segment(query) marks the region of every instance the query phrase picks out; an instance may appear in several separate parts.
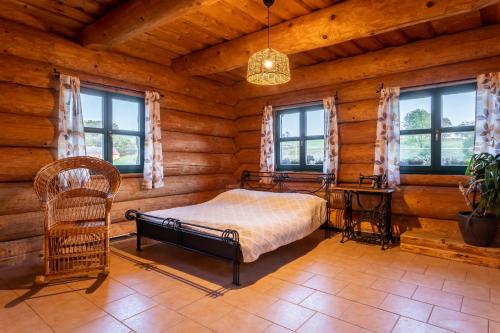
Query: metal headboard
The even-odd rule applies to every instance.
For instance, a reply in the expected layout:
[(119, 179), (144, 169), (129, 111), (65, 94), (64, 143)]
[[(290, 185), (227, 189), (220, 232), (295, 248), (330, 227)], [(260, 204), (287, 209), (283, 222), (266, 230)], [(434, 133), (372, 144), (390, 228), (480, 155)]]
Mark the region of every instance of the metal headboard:
[[(335, 183), (335, 175), (331, 173), (295, 172), (291, 173), (287, 172), (271, 172), (249, 171), (246, 170), (242, 172), (240, 183), (240, 188), (245, 189), (264, 191), (269, 191), (285, 193), (301, 193), (314, 195), (325, 199), (326, 203), (326, 219), (325, 223), (327, 227), (327, 238), (330, 234), (330, 216), (332, 204), (331, 200), (334, 199), (332, 192), (332, 188)], [(290, 187), (294, 183), (319, 184), (311, 189), (303, 188), (296, 188)]]
[[(330, 173), (296, 172), (292, 173), (286, 172), (271, 172), (249, 171), (245, 170), (242, 174), (240, 182), (240, 188), (245, 188), (253, 190), (272, 191), (286, 193), (302, 193), (314, 195), (318, 195), (319, 192), (324, 192), (329, 193), (331, 189), (331, 185), (335, 183), (335, 174)], [(297, 188), (289, 187), (294, 183), (307, 183), (318, 184), (318, 186), (311, 189)]]

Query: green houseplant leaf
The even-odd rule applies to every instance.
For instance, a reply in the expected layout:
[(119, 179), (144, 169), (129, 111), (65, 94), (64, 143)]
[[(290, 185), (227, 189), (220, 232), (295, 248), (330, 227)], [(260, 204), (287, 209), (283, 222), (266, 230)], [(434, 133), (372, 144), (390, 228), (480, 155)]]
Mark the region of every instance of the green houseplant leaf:
[[(480, 153), (472, 156), (465, 174), (472, 177), (471, 178), (466, 188), (460, 186), (467, 203), (473, 208), (473, 214), (479, 216), (483, 216), (487, 214), (496, 214), (497, 217), (500, 217), (500, 154), (494, 155), (487, 153)], [(469, 199), (472, 195), (472, 201)], [(480, 196), (477, 202), (477, 196)]]

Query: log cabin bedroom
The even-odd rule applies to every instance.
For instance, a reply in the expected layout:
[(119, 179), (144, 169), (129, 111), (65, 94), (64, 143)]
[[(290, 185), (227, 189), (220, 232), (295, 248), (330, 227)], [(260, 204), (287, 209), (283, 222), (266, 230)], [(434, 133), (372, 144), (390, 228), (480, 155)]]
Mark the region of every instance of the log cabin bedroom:
[(0, 5), (0, 289), (0, 332), (266, 332), (423, 332), (500, 333), (500, 0), (1, 0)]

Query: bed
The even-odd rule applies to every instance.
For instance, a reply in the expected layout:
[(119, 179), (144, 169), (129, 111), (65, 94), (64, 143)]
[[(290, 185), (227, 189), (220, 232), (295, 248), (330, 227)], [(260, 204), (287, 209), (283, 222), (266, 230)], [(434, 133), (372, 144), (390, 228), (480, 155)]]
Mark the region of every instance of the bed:
[(136, 219), (137, 229), (137, 250), (141, 251), (141, 238), (146, 237), (183, 247), (187, 249), (233, 262), (233, 283), (239, 286), (240, 280), (239, 271), (240, 263), (254, 262), (261, 255), (305, 237), (321, 226), (325, 226), (325, 236), (330, 237), (329, 219), (330, 213), (330, 187), (334, 180), (334, 175), (313, 173), (272, 173), (243, 171), (239, 189), (229, 190), (204, 203), (189, 206), (146, 212), (128, 210), (125, 217), (130, 220)]

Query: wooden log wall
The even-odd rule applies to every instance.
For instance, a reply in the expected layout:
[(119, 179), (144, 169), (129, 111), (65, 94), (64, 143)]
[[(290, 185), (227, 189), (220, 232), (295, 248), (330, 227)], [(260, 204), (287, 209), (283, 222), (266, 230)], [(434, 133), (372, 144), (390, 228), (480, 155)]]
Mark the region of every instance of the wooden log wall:
[(31, 252), (36, 253), (42, 248), (43, 219), (32, 183), (35, 174), (42, 166), (53, 161), (56, 155), (57, 115), (58, 99), (57, 80), (52, 74), (53, 70), (75, 74), (83, 80), (116, 87), (117, 91), (155, 89), (162, 94), (161, 111), (165, 180), (165, 188), (151, 190), (141, 190), (142, 174), (124, 175), (121, 189), (116, 198), (112, 211), (112, 235), (124, 234), (135, 230), (135, 224), (124, 220), (124, 214), (127, 209), (153, 210), (199, 203), (210, 199), (235, 181), (234, 173), (239, 164), (235, 156), (236, 146), (234, 139), (238, 133), (231, 99), (224, 88), (207, 81), (192, 79), (175, 74), (167, 67), (108, 52), (91, 51), (61, 38), (0, 21), (0, 40), (4, 51), (0, 58), (0, 117), (2, 124), (0, 135), (0, 221), (0, 261)]
[[(308, 82), (306, 78), (300, 81), (302, 86), (313, 87), (294, 91), (284, 88), (284, 92), (266, 96), (259, 96), (240, 100), (235, 108), (238, 115), (236, 122), (239, 133), (235, 140), (238, 150), (235, 156), (240, 164), (234, 176), (239, 177), (242, 170), (257, 170), (259, 161), (261, 114), (264, 105), (283, 106), (320, 101), (324, 97), (333, 95), (338, 91), (339, 99), (338, 111), (339, 115), (340, 167), (338, 178), (340, 183), (356, 183), (360, 173), (373, 174), (374, 149), (378, 100), (377, 90), (382, 82), (387, 87), (393, 86), (408, 87), (436, 84), (474, 78), (478, 74), (500, 69), (500, 56), (491, 57), (398, 73), (362, 80), (328, 84), (317, 87), (315, 82)], [(436, 175), (402, 175), (402, 183), (400, 189), (394, 194), (393, 211), (397, 232), (402, 232), (409, 228), (422, 228), (428, 230), (433, 230), (453, 236), (459, 235), (456, 221), (456, 212), (467, 209), (458, 187), (458, 182), (467, 180), (465, 176)], [(341, 217), (333, 216), (332, 220), (339, 226), (342, 221)], [(397, 60), (389, 57), (383, 60), (387, 64)], [(357, 71), (352, 65), (350, 71)]]

